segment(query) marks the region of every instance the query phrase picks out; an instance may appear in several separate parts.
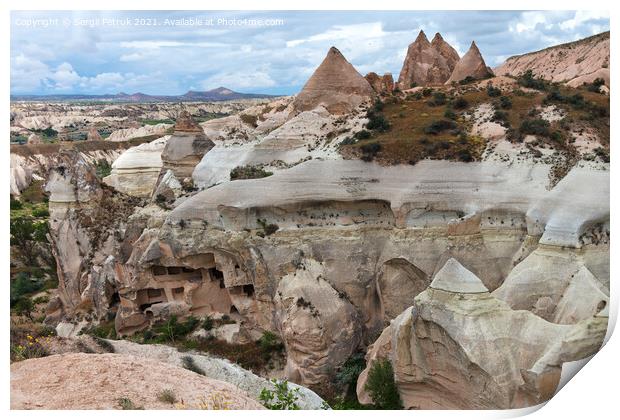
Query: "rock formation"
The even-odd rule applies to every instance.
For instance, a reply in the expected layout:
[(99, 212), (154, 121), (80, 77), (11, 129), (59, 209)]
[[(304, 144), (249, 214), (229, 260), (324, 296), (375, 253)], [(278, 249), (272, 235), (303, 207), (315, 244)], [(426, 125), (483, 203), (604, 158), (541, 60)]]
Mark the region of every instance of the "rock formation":
[[(526, 407), (538, 404), (551, 398), (559, 382), (563, 363), (582, 359), (596, 352), (602, 344), (607, 328), (607, 316), (591, 317), (573, 326), (551, 324), (529, 312), (512, 310), (506, 303), (492, 296), (478, 277), (451, 258), (436, 275), (429, 288), (413, 299), (413, 305), (392, 321), (368, 351), (368, 367), (380, 358), (387, 358), (393, 364), (395, 381), (405, 408), (428, 409), (501, 409)], [(360, 376), (357, 387), (358, 397), (362, 403), (372, 403), (365, 389), (369, 367)]]
[(177, 179), (182, 180), (191, 176), (194, 169), (201, 159), (214, 145), (211, 140), (207, 139), (201, 126), (196, 123), (187, 111), (183, 111), (178, 117), (174, 129), (174, 134), (169, 138), (161, 155), (163, 163), (162, 171), (164, 172), (171, 170)]
[(327, 391), (327, 383), (334, 379), (333, 366), (341, 366), (359, 345), (361, 338), (361, 324), (355, 309), (344, 295), (335, 290), (323, 277), (325, 273), (322, 264), (312, 260), (301, 260), (296, 271), (283, 277), (280, 282), (276, 294), (275, 305), (279, 322), (279, 329), (287, 350), (287, 359), (286, 374), (291, 380), (311, 386), (315, 389)]
[[(131, 237), (131, 230), (124, 229), (127, 219), (139, 201), (123, 195), (99, 183), (93, 166), (84, 160), (78, 152), (70, 150), (61, 153), (61, 159), (57, 166), (52, 169), (45, 187), (49, 194), (50, 227), (49, 239), (55, 253), (59, 283), (58, 292), (58, 301), (50, 302), (46, 322), (56, 324), (64, 317), (80, 321), (84, 315), (89, 320), (104, 318), (115, 302), (114, 295), (118, 292), (117, 274), (119, 254), (123, 252), (123, 245), (119, 243), (120, 231), (125, 231), (127, 237)], [(124, 246), (130, 246), (128, 241)]]
[(296, 112), (309, 111), (321, 105), (332, 114), (344, 114), (351, 111), (364, 102), (372, 98), (375, 94), (368, 81), (358, 73), (337, 48), (331, 47), (323, 61), (315, 71), (293, 102), (293, 107)]
[(87, 135), (87, 140), (92, 141), (102, 141), (103, 139), (96, 127), (91, 127), (88, 132)]
[(28, 137), (27, 144), (30, 145), (35, 145), (42, 144), (43, 142), (42, 137), (34, 133), (33, 133)]
[(473, 40), (468, 51), (457, 63), (450, 77), (445, 83), (448, 84), (461, 81), (469, 77), (475, 79), (482, 79), (492, 75), (474, 41)]
[(382, 77), (373, 72), (369, 72), (364, 78), (368, 81), (375, 92), (380, 95), (390, 94), (394, 89), (394, 82), (391, 73), (385, 73)]
[(398, 85), (401, 90), (405, 90), (415, 86), (436, 85), (443, 84), (450, 76), (459, 58), (458, 53), (437, 33), (432, 42), (429, 42), (424, 32), (420, 31), (419, 35), (413, 43), (409, 45), (402, 69), (399, 76)]
[(160, 174), (163, 165), (161, 156), (170, 136), (163, 137), (131, 148), (122, 153), (113, 163), (110, 175), (104, 178), (103, 182), (119, 191), (132, 196), (141, 197), (149, 197), (152, 195)]
[[(152, 360), (127, 355), (74, 353), (31, 359), (11, 364), (11, 409), (58, 409), (67, 410), (122, 409), (120, 399), (125, 398), (136, 408), (155, 409), (184, 408), (189, 409), (248, 409), (255, 410), (265, 408), (234, 385), (207, 377), (183, 368)], [(177, 400), (176, 405), (158, 400), (158, 395), (165, 389), (172, 389)]]
[(605, 81), (606, 87), (610, 87), (610, 35), (609, 31), (582, 40), (550, 47), (542, 50), (508, 58), (503, 64), (494, 69), (495, 74), (518, 76), (531, 69), (534, 75), (555, 82), (565, 83), (570, 86), (577, 87), (584, 83), (590, 83), (597, 78), (601, 78)]
[(118, 142), (125, 141), (135, 138), (150, 136), (163, 136), (167, 134), (167, 130), (173, 126), (170, 124), (161, 123), (154, 125), (145, 125), (140, 127), (132, 128), (120, 129), (113, 132), (110, 135), (106, 140)]

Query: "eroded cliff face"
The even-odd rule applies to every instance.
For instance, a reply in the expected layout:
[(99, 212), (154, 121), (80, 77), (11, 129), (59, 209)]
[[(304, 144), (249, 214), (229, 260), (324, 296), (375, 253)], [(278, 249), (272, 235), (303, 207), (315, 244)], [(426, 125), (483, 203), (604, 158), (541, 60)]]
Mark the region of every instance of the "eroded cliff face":
[[(386, 358), (392, 362), (397, 386), (405, 408), (426, 409), (501, 409), (526, 407), (541, 403), (552, 397), (560, 380), (562, 363), (583, 359), (600, 349), (607, 329), (607, 313), (594, 314), (573, 325), (563, 325), (548, 322), (529, 311), (512, 309), (503, 301), (492, 296), (477, 277), (452, 258), (437, 274), (430, 287), (416, 297), (412, 306), (396, 318), (371, 347), (367, 356), (369, 366), (379, 359)], [(369, 367), (360, 376), (357, 389), (360, 401), (365, 403), (373, 402), (365, 390)]]
[[(265, 330), (278, 331), (287, 349), (287, 373), (292, 380), (315, 387), (331, 382), (335, 371), (354, 351), (372, 343), (389, 322), (408, 308), (451, 257), (457, 260), (478, 277), (485, 291), (492, 290), (504, 309), (526, 310), (537, 319), (572, 325), (593, 318), (608, 299), (607, 240), (572, 242), (572, 238), (606, 237), (600, 226), (589, 221), (608, 218), (607, 204), (595, 197), (606, 190), (585, 190), (586, 173), (566, 178), (584, 196), (581, 211), (571, 213), (572, 197), (559, 198), (544, 186), (545, 166), (524, 171), (503, 164), (461, 164), (440, 162), (390, 169), (365, 162), (308, 162), (284, 173), (260, 180), (235, 181), (192, 195), (170, 212), (151, 205), (138, 210), (128, 220), (128, 229), (136, 239), (127, 249), (126, 260), (115, 273), (120, 302), (115, 325), (119, 334), (132, 334), (174, 314), (180, 316), (226, 314), (240, 323), (239, 341), (256, 339)], [(561, 217), (580, 233), (576, 235), (547, 231), (548, 222)], [(576, 307), (566, 302), (584, 288), (597, 288)], [(575, 280), (575, 273), (588, 278), (588, 283)], [(555, 270), (560, 257), (566, 270)], [(505, 395), (500, 406), (509, 406)]]

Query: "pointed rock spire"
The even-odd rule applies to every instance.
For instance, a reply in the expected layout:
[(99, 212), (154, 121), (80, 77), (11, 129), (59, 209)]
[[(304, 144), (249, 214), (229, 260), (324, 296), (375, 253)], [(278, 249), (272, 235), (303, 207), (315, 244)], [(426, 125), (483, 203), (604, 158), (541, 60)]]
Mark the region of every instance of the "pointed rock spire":
[(461, 265), (456, 259), (450, 258), (440, 270), (438, 271), (430, 285), (431, 288), (456, 293), (487, 293), (489, 292), (480, 279), (474, 274)]
[(468, 77), (476, 79), (482, 79), (491, 75), (487, 66), (477, 46), (473, 40), (467, 53), (459, 60), (446, 84), (449, 84), (453, 82), (458, 82)]
[(440, 34), (436, 34), (432, 43), (429, 42), (424, 32), (420, 31), (415, 41), (409, 45), (406, 57), (401, 71), (399, 77), (398, 84), (400, 88), (404, 90), (410, 88), (414, 85), (432, 85), (443, 84), (450, 76), (459, 58), (458, 54), (448, 43), (444, 41)]
[(294, 109), (299, 112), (311, 110), (322, 104), (331, 114), (341, 114), (349, 112), (363, 102), (371, 98), (375, 94), (371, 86), (365, 78), (358, 73), (337, 48), (331, 47), (323, 61), (315, 71), (293, 102)]

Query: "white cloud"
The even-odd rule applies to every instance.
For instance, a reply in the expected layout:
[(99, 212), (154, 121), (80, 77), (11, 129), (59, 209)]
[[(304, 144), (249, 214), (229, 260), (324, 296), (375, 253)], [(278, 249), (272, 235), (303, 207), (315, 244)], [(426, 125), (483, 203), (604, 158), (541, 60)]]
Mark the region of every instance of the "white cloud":
[(575, 16), (571, 19), (565, 20), (559, 24), (560, 28), (564, 30), (574, 30), (578, 26), (585, 23), (590, 20), (609, 19), (609, 11), (590, 11), (580, 10), (575, 12)]
[(27, 57), (23, 53), (11, 58), (11, 90), (27, 92), (35, 91), (37, 89), (41, 87), (41, 82), (49, 73), (49, 67), (44, 63), (38, 60)]
[(203, 89), (207, 90), (222, 86), (235, 90), (239, 89), (272, 87), (278, 85), (271, 77), (268, 71), (262, 70), (257, 71), (249, 70), (247, 71), (225, 72), (218, 73), (202, 81), (201, 85)]
[(357, 42), (375, 38), (380, 38), (385, 36), (389, 33), (383, 31), (381, 22), (373, 22), (375, 23), (370, 23), (347, 25), (336, 25), (324, 32), (319, 34), (313, 35), (307, 38), (292, 40), (286, 42), (287, 47), (291, 48), (306, 43), (326, 41), (335, 42), (341, 40), (345, 40), (353, 42)]

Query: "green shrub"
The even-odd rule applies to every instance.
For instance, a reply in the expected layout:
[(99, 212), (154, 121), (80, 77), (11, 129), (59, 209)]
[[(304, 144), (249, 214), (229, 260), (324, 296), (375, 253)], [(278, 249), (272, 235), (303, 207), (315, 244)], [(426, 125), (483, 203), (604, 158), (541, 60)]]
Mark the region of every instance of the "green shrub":
[(431, 95), (433, 91), (433, 89), (427, 87), (422, 90), (422, 96), (427, 97)]
[(550, 125), (548, 121), (543, 119), (537, 118), (535, 119), (527, 119), (522, 122), (518, 130), (523, 134), (528, 134), (544, 136), (548, 137), (550, 134), (549, 129)]
[(214, 322), (212, 318), (211, 317), (207, 315), (203, 321), (201, 326), (203, 326), (201, 327), (207, 331), (210, 331), (214, 326)]
[(430, 106), (438, 106), (445, 105), (447, 101), (447, 97), (446, 97), (445, 93), (437, 91), (433, 93), (433, 98), (426, 103)]
[(506, 96), (501, 96), (499, 99), (499, 107), (503, 109), (508, 109), (512, 108), (512, 102), (510, 98)]
[(467, 76), (467, 77), (459, 81), (460, 86), (461, 85), (464, 85), (469, 84), (476, 81), (476, 79), (475, 78), (471, 76)]
[(157, 399), (163, 403), (174, 404), (178, 401), (175, 394), (173, 390), (169, 389), (164, 389), (157, 394)]
[(110, 175), (112, 169), (111, 165), (108, 161), (104, 159), (101, 159), (96, 162), (95, 166), (96, 174), (99, 179), (102, 179)]
[(528, 70), (517, 78), (517, 83), (522, 86), (528, 88), (540, 90), (546, 90), (548, 87), (548, 83), (543, 79), (539, 77), (539, 78), (534, 77), (532, 70)]
[(191, 371), (204, 376), (206, 375), (205, 371), (202, 369), (197, 365), (192, 357), (188, 355), (182, 357), (182, 364), (184, 368)]
[(122, 410), (142, 410), (145, 408), (141, 406), (139, 407), (134, 404), (132, 400), (127, 397), (122, 397), (117, 400), (117, 402)]
[(230, 180), (245, 179), (254, 179), (267, 177), (273, 175), (273, 172), (265, 171), (261, 166), (248, 165), (246, 166), (239, 166), (232, 169), (230, 173)]
[(266, 354), (269, 354), (275, 351), (281, 351), (284, 347), (278, 335), (270, 331), (264, 331), (261, 337), (258, 341), (258, 344), (262, 352)]
[(401, 409), (403, 408), (401, 399), (395, 383), (393, 369), (391, 363), (388, 359), (380, 359), (373, 362), (368, 374), (367, 382), (364, 387), (373, 401), (375, 408), (388, 410)]
[(36, 208), (32, 210), (32, 216), (38, 218), (50, 217), (49, 216), (50, 214), (47, 208)]
[(300, 408), (297, 402), (299, 397), (299, 388), (289, 389), (287, 380), (279, 381), (273, 378), (271, 381), (275, 389), (273, 391), (263, 387), (259, 396), (259, 400), (264, 407), (271, 410), (299, 410)]
[(458, 97), (453, 101), (452, 105), (454, 109), (464, 109), (468, 107), (469, 105), (468, 101), (464, 98), (462, 97)]
[(47, 235), (49, 228), (47, 221), (36, 221), (31, 218), (25, 217), (18, 217), (10, 219), (10, 245), (16, 248), (19, 257), (27, 266), (36, 266), (37, 252), (36, 242), (47, 242)]
[(490, 84), (488, 84), (486, 89), (488, 97), (499, 97), (501, 94), (501, 90), (498, 88), (497, 88)]
[(377, 143), (378, 142), (375, 142), (371, 143), (363, 144), (360, 148), (363, 154), (361, 159), (368, 162), (372, 161), (381, 150), (381, 144)]
[(365, 127), (370, 130), (375, 130), (381, 132), (387, 131), (390, 127), (390, 125), (383, 115), (374, 112), (370, 112), (366, 115), (369, 120)]
[(22, 202), (12, 196), (10, 196), (10, 210), (19, 210), (23, 208), (23, 206)]
[[(362, 130), (354, 134), (355, 139), (360, 140), (362, 140), (367, 139), (371, 137), (371, 133), (367, 130)], [(343, 143), (344, 145), (344, 140)]]
[(93, 337), (94, 340), (97, 344), (104, 352), (111, 353), (115, 353), (115, 350), (113, 345), (108, 341), (104, 339), (97, 337)]
[(143, 336), (146, 341), (150, 341), (156, 343), (165, 343), (169, 342), (174, 343), (178, 340), (183, 338), (188, 334), (196, 329), (200, 322), (197, 318), (190, 316), (183, 322), (179, 322), (176, 315), (172, 315), (168, 320), (153, 327), (148, 333), (144, 331)]
[(591, 84), (587, 84), (586, 87), (588, 91), (598, 93), (600, 92), (600, 89), (605, 83), (604, 79), (600, 78), (596, 78)]
[(351, 391), (355, 391), (358, 377), (365, 368), (366, 367), (365, 356), (363, 352), (357, 352), (350, 356), (336, 374), (335, 379), (336, 384), (342, 389), (346, 390), (349, 395)]
[(16, 275), (15, 279), (11, 281), (10, 288), (10, 302), (11, 308), (21, 299), (27, 295), (42, 290), (44, 284), (42, 280), (37, 278), (34, 278), (23, 272), (21, 272)]
[(424, 130), (425, 133), (434, 135), (438, 134), (443, 131), (458, 128), (457, 124), (453, 121), (449, 120), (438, 120), (433, 122), (428, 126)]
[(267, 219), (257, 219), (257, 222), (261, 228), (264, 235), (265, 236), (269, 236), (278, 231), (280, 227), (276, 224), (268, 224), (266, 220)]
[(457, 115), (451, 108), (447, 108), (445, 112), (444, 113), (444, 117), (452, 120), (456, 120), (457, 116)]

